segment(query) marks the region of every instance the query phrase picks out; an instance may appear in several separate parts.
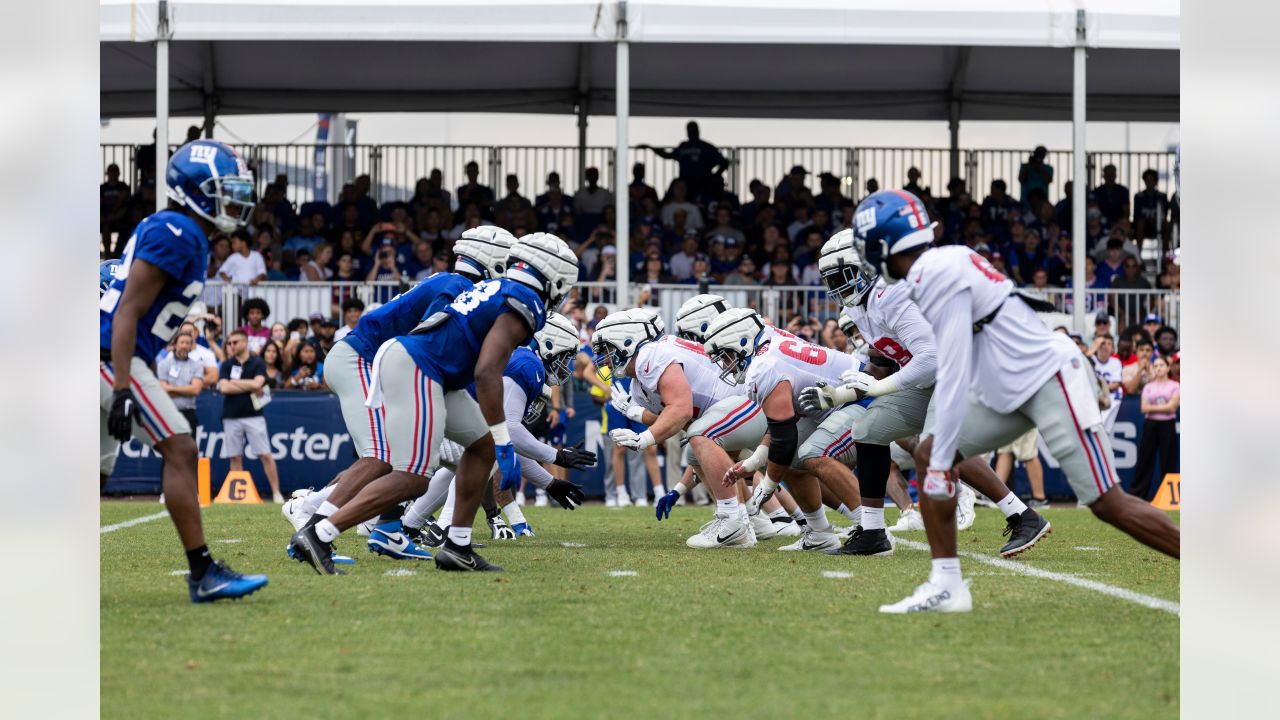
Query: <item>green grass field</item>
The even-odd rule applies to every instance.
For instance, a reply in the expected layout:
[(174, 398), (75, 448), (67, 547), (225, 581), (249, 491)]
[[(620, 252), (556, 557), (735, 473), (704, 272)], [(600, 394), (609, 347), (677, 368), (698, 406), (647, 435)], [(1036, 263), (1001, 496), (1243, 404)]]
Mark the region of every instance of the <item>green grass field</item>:
[[(1161, 718), (1179, 715), (1179, 616), (1093, 591), (965, 560), (976, 609), (968, 615), (884, 616), (876, 608), (908, 594), (929, 572), (927, 552), (900, 547), (890, 558), (848, 558), (775, 551), (784, 539), (767, 540), (750, 550), (693, 551), (683, 543), (712, 514), (708, 508), (677, 507), (669, 521), (655, 522), (651, 509), (525, 509), (539, 537), (490, 547), (481, 553), (508, 569), (504, 574), (444, 574), (431, 564), (396, 562), (372, 556), (353, 532), (339, 541), (339, 549), (359, 559), (348, 577), (321, 577), (284, 556), (290, 529), (274, 505), (210, 507), (204, 521), (212, 552), (240, 571), (269, 573), (271, 585), (244, 601), (192, 606), (182, 576), (186, 564), (167, 518), (101, 535), (101, 701), (103, 718), (486, 718), (669, 717), (692, 718), (1009, 718), (1013, 712), (1027, 717)], [(1048, 509), (1055, 531), (1017, 562), (1177, 602), (1180, 565), (1136, 544), (1079, 509)], [(1001, 544), (999, 512), (979, 508), (976, 526), (960, 536), (962, 549), (994, 556)], [(103, 526), (159, 512), (154, 503), (104, 502), (100, 513)], [(824, 571), (851, 572), (851, 577), (825, 578)], [(923, 542), (923, 532), (901, 536)]]

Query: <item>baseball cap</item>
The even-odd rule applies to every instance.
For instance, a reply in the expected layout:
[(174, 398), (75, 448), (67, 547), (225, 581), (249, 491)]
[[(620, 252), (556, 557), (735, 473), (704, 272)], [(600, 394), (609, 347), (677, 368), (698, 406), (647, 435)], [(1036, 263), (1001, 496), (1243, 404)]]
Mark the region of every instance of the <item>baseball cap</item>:
[(612, 245), (608, 245), (601, 249), (600, 254), (603, 255), (616, 255), (617, 251), (616, 247)]
[(1161, 322), (1161, 318), (1159, 314), (1155, 313), (1148, 313), (1143, 319), (1143, 324), (1150, 323), (1154, 322), (1158, 324)]
[(805, 175), (809, 174), (807, 170), (801, 165), (795, 165), (790, 169), (789, 174), (798, 174)]
[(1095, 317), (1095, 324), (1108, 323), (1112, 322), (1109, 315), (1104, 311), (1097, 313)]
[(326, 318), (322, 313), (314, 312), (309, 317), (311, 322), (317, 322), (322, 321)]

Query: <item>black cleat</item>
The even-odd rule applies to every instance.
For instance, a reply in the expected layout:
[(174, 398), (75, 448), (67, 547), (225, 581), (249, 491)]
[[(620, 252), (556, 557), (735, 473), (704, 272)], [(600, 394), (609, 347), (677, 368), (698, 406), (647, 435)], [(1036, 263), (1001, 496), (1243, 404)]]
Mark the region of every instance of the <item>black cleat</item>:
[(438, 549), (434, 555), (437, 568), (446, 571), (481, 572), (501, 572), (504, 568), (490, 563), (476, 553), (471, 546), (460, 546), (447, 539)]
[(1031, 548), (1042, 538), (1051, 532), (1051, 525), (1044, 517), (1030, 508), (1022, 513), (1008, 518), (1006, 527), (1002, 535), (1011, 536), (1009, 541), (1000, 551), (1001, 556), (1006, 558), (1015, 556)]
[(320, 575), (341, 575), (346, 573), (336, 568), (333, 561), (334, 550), (331, 544), (319, 540), (314, 526), (307, 526), (295, 533), (291, 540), (290, 547), (299, 556), (309, 564)]
[(423, 540), (418, 544), (424, 544), (429, 547), (436, 548), (440, 547), (445, 540), (446, 535), (443, 529), (438, 525), (434, 519), (430, 519), (428, 523), (422, 530)]
[(865, 530), (860, 524), (841, 547), (825, 551), (828, 555), (888, 556), (893, 553), (893, 546), (885, 529)]

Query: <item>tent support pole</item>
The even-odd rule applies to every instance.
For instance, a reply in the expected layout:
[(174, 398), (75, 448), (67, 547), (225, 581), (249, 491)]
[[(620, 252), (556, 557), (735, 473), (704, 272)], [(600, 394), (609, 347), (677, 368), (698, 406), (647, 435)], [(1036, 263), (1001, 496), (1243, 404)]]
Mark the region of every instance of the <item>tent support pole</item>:
[(205, 139), (212, 139), (216, 117), (214, 62), (214, 50), (213, 41), (205, 42), (204, 66), (202, 75), (203, 107), (203, 131)]
[(618, 17), (616, 51), (616, 86), (615, 111), (616, 121), (615, 174), (614, 187), (615, 201), (617, 262), (616, 266), (617, 284), (617, 303), (620, 308), (629, 308), (631, 300), (629, 289), (630, 256), (629, 241), (629, 201), (627, 176), (629, 164), (628, 149), (629, 101), (629, 43), (627, 39), (627, 4), (625, 0), (619, 0), (618, 5)]
[(953, 100), (950, 104), (949, 131), (950, 142), (949, 147), (949, 172), (948, 185), (952, 178), (961, 177), (960, 166), (959, 133), (960, 122), (959, 117), (959, 103)]
[(578, 141), (578, 174), (576, 187), (582, 187), (585, 183), (585, 170), (587, 166), (586, 155), (588, 116), (590, 44), (581, 42), (578, 47), (577, 117)]
[(159, 14), (157, 30), (156, 61), (156, 124), (155, 147), (155, 211), (160, 212), (166, 208), (168, 202), (167, 193), (163, 191), (169, 155), (168, 147), (169, 101), (169, 43), (170, 30), (167, 15), (167, 3), (163, 0), (159, 4)]
[(1089, 181), (1086, 175), (1086, 34), (1084, 10), (1077, 10), (1077, 43), (1073, 50), (1073, 173), (1072, 232), (1072, 256), (1073, 322), (1076, 332), (1085, 333), (1085, 257), (1086, 253), (1085, 230), (1085, 219)]

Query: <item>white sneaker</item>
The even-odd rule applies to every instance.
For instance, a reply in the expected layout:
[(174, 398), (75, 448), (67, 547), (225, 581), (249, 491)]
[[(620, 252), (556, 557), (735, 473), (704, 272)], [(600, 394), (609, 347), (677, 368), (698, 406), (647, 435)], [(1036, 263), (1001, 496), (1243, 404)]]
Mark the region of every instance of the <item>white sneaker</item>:
[(616, 507), (620, 508), (632, 506), (632, 501), (628, 493), (624, 492), (616, 493)]
[(636, 498), (633, 504), (634, 507), (648, 507), (647, 497), (640, 497)]
[(776, 523), (771, 520), (771, 524), (777, 529), (776, 536), (781, 537), (797, 537), (802, 534), (802, 530), (799, 524), (788, 518), (786, 523)]
[(976, 500), (976, 496), (973, 490), (963, 483), (960, 483), (957, 499), (956, 517), (957, 523), (957, 530), (961, 531), (969, 529), (973, 524), (976, 517), (976, 513), (974, 507)]
[(756, 543), (755, 537), (751, 530), (750, 523), (746, 522), (740, 515), (736, 516), (722, 515), (717, 513), (715, 519), (703, 526), (700, 532), (687, 539), (686, 544), (689, 548), (702, 549), (710, 549), (726, 547), (753, 547)]
[(606, 508), (615, 508), (618, 506), (616, 497), (606, 497), (605, 504)]
[(284, 496), (277, 492), (273, 493), (272, 502), (278, 505), (283, 505), (285, 501)]
[(892, 532), (899, 532), (920, 531), (925, 529), (922, 515), (918, 509), (910, 508), (900, 513), (897, 523), (889, 529)]
[(834, 532), (829, 530), (819, 531), (806, 528), (802, 533), (801, 539), (791, 544), (780, 547), (779, 551), (823, 551), (840, 547), (841, 543)]
[(958, 588), (945, 589), (929, 581), (918, 586), (912, 594), (897, 603), (880, 606), (879, 612), (889, 614), (902, 614), (920, 612), (970, 612), (972, 608), (972, 600), (969, 588), (969, 582), (966, 578)]
[(545, 490), (539, 489), (536, 492), (534, 504), (535, 507), (546, 507), (550, 504)]
[(759, 540), (769, 539), (777, 536), (779, 531), (777, 526), (763, 514), (757, 514), (749, 517), (750, 523), (756, 537)]
[(303, 489), (292, 492), (291, 498), (281, 506), (281, 514), (293, 527), (295, 532), (301, 529), (310, 516), (304, 512), (305, 498), (313, 493), (310, 489)]

